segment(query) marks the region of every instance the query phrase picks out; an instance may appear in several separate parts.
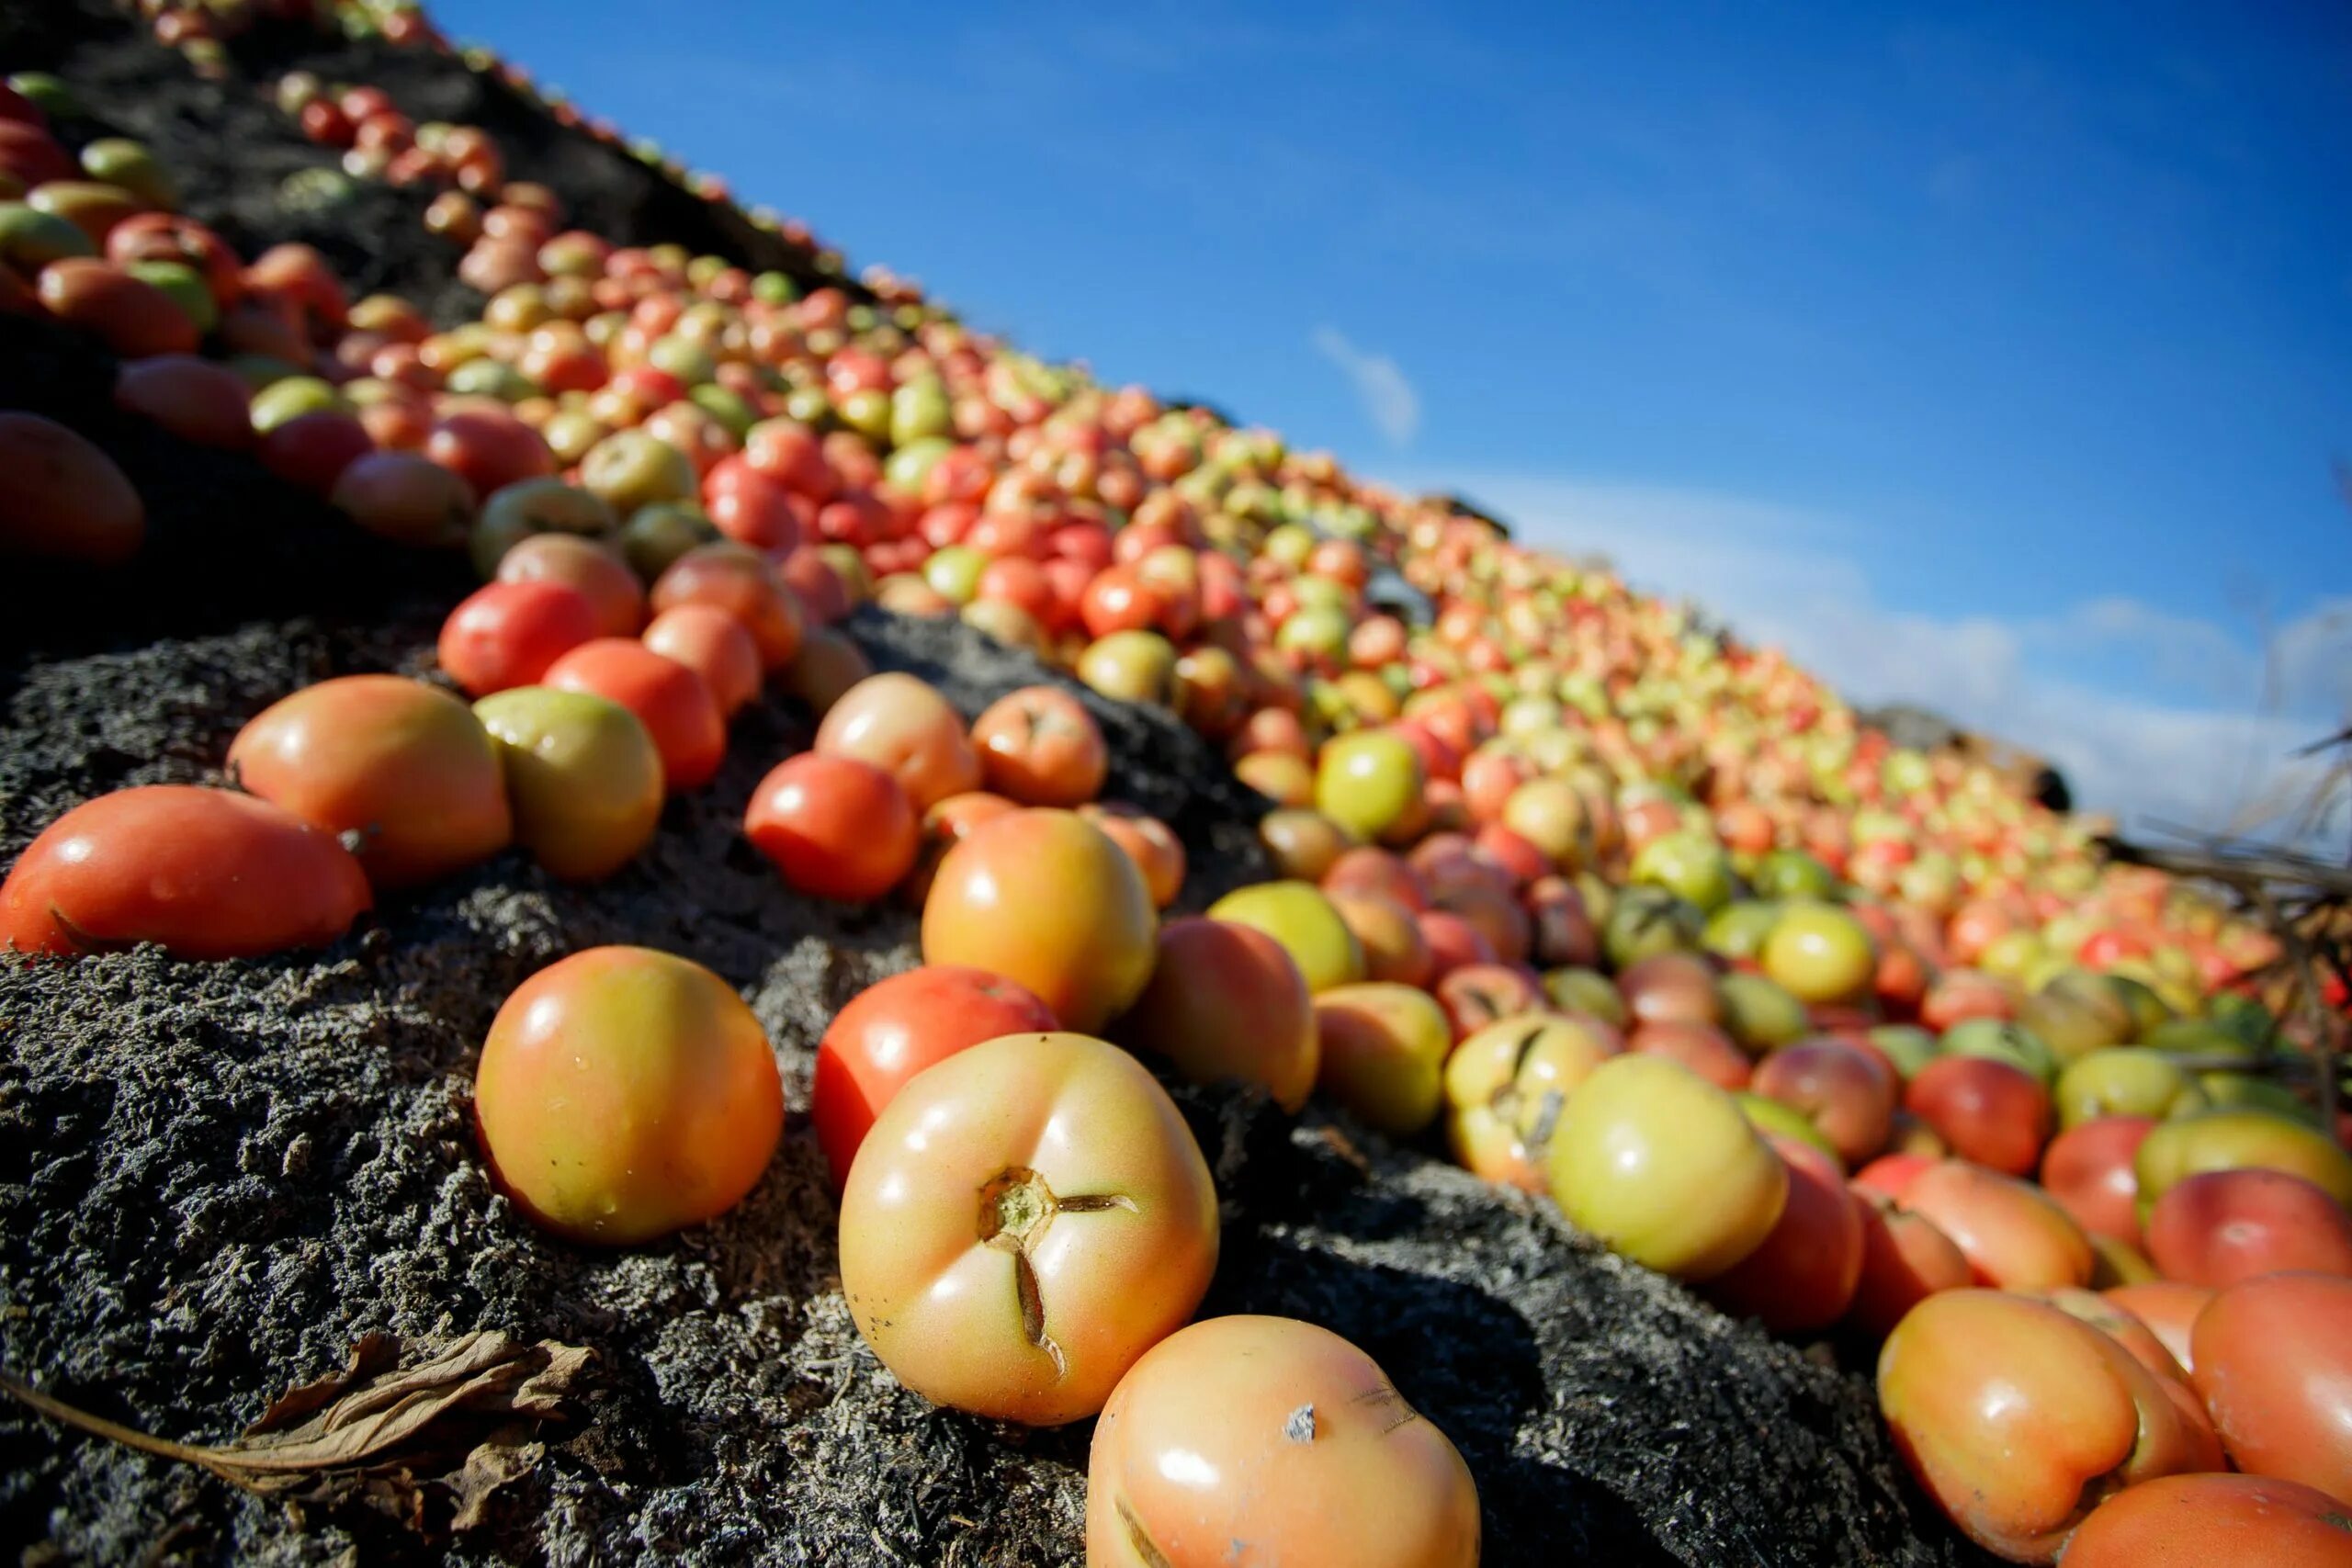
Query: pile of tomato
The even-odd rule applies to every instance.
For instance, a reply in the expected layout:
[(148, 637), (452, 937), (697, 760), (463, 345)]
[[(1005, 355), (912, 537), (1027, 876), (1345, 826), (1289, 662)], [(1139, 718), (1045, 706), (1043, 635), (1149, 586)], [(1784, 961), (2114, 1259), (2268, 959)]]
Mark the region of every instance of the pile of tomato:
[[(2021, 1562), (2352, 1562), (2352, 1176), (2325, 1039), (2273, 1016), (2273, 942), (2188, 886), (2098, 859), (2086, 834), (1977, 763), (1896, 748), (1788, 661), (1454, 509), (1351, 479), (1332, 458), (1020, 355), (892, 281), (872, 298), (582, 232), (477, 129), (411, 124), (382, 92), (289, 78), (277, 98), (359, 176), (442, 185), (428, 214), (486, 299), (479, 320), (439, 331), (397, 297), (353, 299), (317, 254), (291, 245), (246, 260), (175, 205), (168, 174), (133, 142), (61, 140), (71, 89), (35, 76), (0, 92), (0, 304), (84, 330), (119, 360), (119, 400), (190, 442), (246, 452), (384, 537), (469, 556), (484, 583), (448, 614), (433, 677), (350, 676), (293, 693), (253, 717), (222, 759), (230, 786), (125, 789), (51, 823), (0, 884), (0, 945), (49, 961), (150, 941), (189, 961), (251, 956), (336, 941), (374, 904), (514, 849), (571, 881), (615, 874), (654, 837), (665, 797), (710, 784), (745, 705), (783, 695), (817, 720), (808, 750), (762, 761), (742, 831), (795, 893), (919, 910), (922, 964), (855, 998), (821, 1040), (809, 1111), (840, 1196), (842, 1291), (880, 1363), (937, 1404), (1035, 1426), (1095, 1417), (1088, 1552), (1101, 1563), (1205, 1563), (1237, 1540), (1349, 1563), (1475, 1562), (1478, 1501), (1461, 1457), (1357, 1348), (1308, 1324), (1193, 1316), (1217, 1261), (1217, 1199), (1203, 1156), (1155, 1075), (1245, 1085), (1292, 1114), (1317, 1099), (1378, 1134), (1442, 1145), (1471, 1173), (1551, 1200), (1577, 1230), (1776, 1333), (1874, 1348), (1884, 1416), (1923, 1491), (1976, 1541)], [(635, 1246), (729, 1210), (763, 1178), (786, 1115), (772, 1043), (730, 986), (681, 957), (600, 947), (535, 975), (499, 1011), (475, 1083), (482, 1157), (518, 1214), (581, 1245)], [(911, 676), (875, 672), (839, 624), (857, 604), (967, 621), (1109, 697), (1172, 710), (1272, 802), (1260, 831), (1277, 876), (1183, 918), (1184, 851), (1166, 825), (1102, 796), (1115, 759), (1073, 686), (1040, 682), (971, 715)], [(0, 414), (0, 550), (119, 567), (142, 547), (141, 500), (100, 450), (46, 419)], [(372, 23), (422, 46), (438, 39), (411, 6)]]

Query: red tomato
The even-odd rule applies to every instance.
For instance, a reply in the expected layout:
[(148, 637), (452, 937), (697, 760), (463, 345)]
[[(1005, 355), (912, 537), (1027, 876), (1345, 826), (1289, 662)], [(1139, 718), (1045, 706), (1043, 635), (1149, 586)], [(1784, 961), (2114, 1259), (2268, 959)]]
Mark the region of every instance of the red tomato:
[(485, 405), (462, 405), (439, 419), (426, 443), (425, 455), (465, 479), (480, 501), (519, 480), (552, 476), (556, 470), (555, 458), (539, 433), (501, 408)]
[(175, 784), (125, 789), (79, 806), (54, 822), (26, 849), (0, 887), (0, 949), (65, 955), (156, 942), (177, 957), (198, 959), (255, 957), (287, 949), (332, 943), (372, 904), (366, 873), (337, 839), (266, 801), (231, 791)]
[(375, 449), (366, 426), (356, 416), (334, 411), (322, 411), (297, 416), (273, 427), (261, 436), (258, 454), (262, 463), (282, 480), (318, 496), (329, 496), (347, 468)]
[(802, 753), (776, 766), (754, 790), (745, 820), (745, 833), (794, 888), (815, 897), (844, 902), (864, 902), (882, 897), (912, 869), (920, 845), (920, 828), (914, 808), (893, 774), (854, 758)]
[(875, 1119), (908, 1081), (931, 1066), (983, 1041), (1004, 1035), (1053, 1032), (1058, 1023), (1046, 1004), (1018, 983), (974, 967), (933, 964), (889, 977), (860, 993), (836, 1015), (819, 1044), (811, 1097), (811, 1116), (837, 1191), (845, 1184), (852, 1161)]
[(2243, 1471), (2313, 1486), (2352, 1508), (2352, 1280), (2315, 1274), (2280, 1273), (2248, 1280), (2222, 1292), (2198, 1315), (2192, 1335), (2192, 1377), (2235, 1464)]
[(490, 582), (460, 603), (444, 624), (436, 648), (439, 664), (469, 694), (478, 696), (537, 682), (559, 657), (598, 636), (598, 613), (594, 604), (577, 589), (545, 580)]
[(2064, 1568), (2352, 1568), (2352, 1525), (2339, 1501), (2306, 1485), (2253, 1475), (2201, 1474), (2162, 1477), (2126, 1489), (2104, 1501), (2074, 1533), (2060, 1560)]
[(558, 658), (546, 671), (544, 683), (556, 689), (586, 692), (606, 697), (633, 712), (645, 725), (663, 760), (665, 786), (672, 794), (698, 788), (715, 777), (725, 753), (727, 726), (708, 684), (693, 670), (629, 638), (602, 637), (584, 642)]
[(714, 605), (684, 603), (662, 613), (644, 629), (641, 639), (648, 648), (695, 670), (706, 679), (724, 715), (730, 716), (758, 695), (763, 673), (756, 644), (740, 622)]
[(190, 355), (168, 354), (126, 365), (118, 377), (115, 391), (117, 404), (153, 421), (191, 443), (232, 450), (250, 450), (255, 439), (248, 413), (249, 390), (244, 381), (228, 367)]

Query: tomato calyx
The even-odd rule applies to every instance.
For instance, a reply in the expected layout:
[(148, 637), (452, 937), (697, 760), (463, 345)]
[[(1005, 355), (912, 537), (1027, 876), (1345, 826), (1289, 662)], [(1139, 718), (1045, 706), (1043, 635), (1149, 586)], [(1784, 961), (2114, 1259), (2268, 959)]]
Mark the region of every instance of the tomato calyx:
[(1017, 1301), (1024, 1336), (1032, 1346), (1048, 1355), (1059, 1378), (1067, 1373), (1065, 1353), (1046, 1330), (1045, 1305), (1031, 1254), (1057, 1215), (1101, 1213), (1115, 1209), (1141, 1213), (1134, 1199), (1121, 1192), (1057, 1197), (1040, 1173), (1025, 1166), (1009, 1167), (980, 1188), (977, 1235), (983, 1245), (1009, 1253), (1013, 1259)]

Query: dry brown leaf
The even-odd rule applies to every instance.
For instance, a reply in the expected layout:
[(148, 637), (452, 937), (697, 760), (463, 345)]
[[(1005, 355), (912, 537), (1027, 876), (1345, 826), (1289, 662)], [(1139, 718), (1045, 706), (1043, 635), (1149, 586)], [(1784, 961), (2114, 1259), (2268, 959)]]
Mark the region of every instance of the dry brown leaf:
[(437, 1534), (436, 1521), (446, 1511), (450, 1530), (481, 1525), (492, 1495), (533, 1469), (546, 1450), (530, 1438), (534, 1423), (565, 1415), (567, 1394), (591, 1358), (588, 1349), (546, 1341), (526, 1346), (499, 1332), (482, 1330), (443, 1344), (412, 1366), (402, 1367), (398, 1338), (373, 1333), (355, 1343), (342, 1370), (286, 1392), (238, 1441), (218, 1446), (170, 1442), (89, 1415), (0, 1373), (0, 1388), (59, 1422), (147, 1452), (198, 1464), (245, 1490), (311, 1506), (363, 1502), (426, 1534)]

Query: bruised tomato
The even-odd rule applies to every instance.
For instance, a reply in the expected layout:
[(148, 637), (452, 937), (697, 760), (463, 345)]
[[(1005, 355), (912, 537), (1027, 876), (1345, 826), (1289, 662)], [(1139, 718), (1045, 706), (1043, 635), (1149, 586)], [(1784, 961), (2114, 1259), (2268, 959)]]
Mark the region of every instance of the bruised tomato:
[(1287, 1318), (1241, 1315), (1210, 1319), (1180, 1330), (1149, 1350), (1121, 1381), (1096, 1427), (1089, 1465), (1086, 1554), (1091, 1568), (1209, 1568), (1236, 1562), (1235, 1542), (1267, 1562), (1328, 1562), (1355, 1568), (1474, 1568), (1480, 1556), (1480, 1517), (1476, 1484), (1453, 1442), (1405, 1402), (1377, 1363), (1348, 1340), (1315, 1325)]
[(718, 975), (684, 958), (642, 948), (610, 945), (576, 953), (534, 974), (501, 1007), (483, 1046), (475, 1081), (476, 1122), (495, 1180), (536, 1223), (572, 1239), (616, 1245), (641, 1242), (724, 1213), (755, 1186), (780, 1137), (784, 1111), (780, 1077), (769, 1043), (749, 1007)]
[(629, 637), (599, 637), (582, 643), (561, 655), (545, 671), (544, 683), (556, 689), (586, 692), (604, 696), (632, 711), (645, 726), (663, 759), (665, 787), (673, 793), (700, 788), (715, 776), (726, 752), (726, 723), (709, 687), (695, 671)]
[(832, 1019), (819, 1044), (811, 1094), (811, 1117), (837, 1190), (845, 1183), (854, 1156), (874, 1122), (904, 1085), (925, 1069), (975, 1044), (1004, 1035), (1051, 1032), (1058, 1026), (1049, 1008), (1017, 983), (976, 968), (933, 964), (887, 978), (861, 992)]
[(503, 848), (513, 836), (508, 799), (494, 743), (467, 705), (438, 688), (394, 675), (360, 675), (323, 681), (277, 702), (247, 724), (229, 749), (228, 763), (241, 786), (331, 833), (355, 832), (360, 862), (376, 886), (389, 887), (424, 882), (476, 863)]
[(269, 802), (230, 790), (157, 784), (118, 791), (77, 807), (49, 826), (22, 853), (0, 887), (0, 948), (67, 956), (154, 941), (178, 958), (240, 959), (333, 942), (371, 905), (370, 890), (361, 865), (335, 838)]
[(908, 1083), (877, 1118), (853, 1164), (842, 1203), (839, 1270), (858, 1332), (899, 1381), (934, 1403), (1003, 1420), (1053, 1427), (1096, 1414), (1136, 1359), (1188, 1319), (1206, 1290), (1219, 1249), (1216, 1195), (1197, 1144), (1168, 1095), (1132, 1055), (1102, 1041), (1072, 1033), (1018, 1034), (984, 1043), (952, 1055)]
[(849, 903), (881, 897), (912, 869), (920, 843), (920, 828), (913, 807), (892, 774), (853, 758), (804, 753), (778, 764), (754, 790), (745, 820), (745, 834), (795, 889), (820, 897)]

